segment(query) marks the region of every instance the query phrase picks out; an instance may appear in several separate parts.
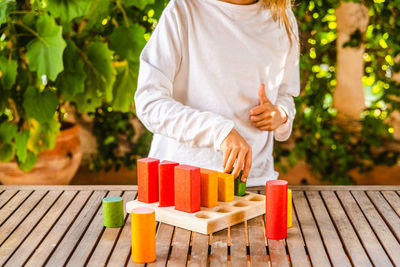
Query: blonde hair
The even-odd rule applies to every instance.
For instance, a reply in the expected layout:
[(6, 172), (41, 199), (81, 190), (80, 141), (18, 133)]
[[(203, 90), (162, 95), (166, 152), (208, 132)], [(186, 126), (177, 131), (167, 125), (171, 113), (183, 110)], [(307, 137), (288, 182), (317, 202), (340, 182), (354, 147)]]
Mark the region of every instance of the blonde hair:
[(267, 8), (271, 10), (272, 17), (274, 21), (275, 21), (279, 20), (279, 24), (283, 23), (290, 42), (290, 47), (292, 46), (293, 40), (292, 35), (293, 35), (296, 41), (298, 48), (300, 48), (300, 44), (298, 39), (291, 24), (290, 25), (289, 19), (286, 12), (287, 8), (291, 8), (291, 0), (263, 0)]

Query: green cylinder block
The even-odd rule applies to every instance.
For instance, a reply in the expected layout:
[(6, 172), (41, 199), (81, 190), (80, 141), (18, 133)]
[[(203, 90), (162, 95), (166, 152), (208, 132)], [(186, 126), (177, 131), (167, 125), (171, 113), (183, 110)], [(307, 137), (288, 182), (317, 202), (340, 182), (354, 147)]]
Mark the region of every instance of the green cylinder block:
[(110, 228), (115, 228), (120, 227), (124, 225), (124, 218), (123, 199), (120, 197), (110, 196), (112, 197), (107, 197), (103, 199), (102, 203), (103, 211), (103, 223), (105, 227)]

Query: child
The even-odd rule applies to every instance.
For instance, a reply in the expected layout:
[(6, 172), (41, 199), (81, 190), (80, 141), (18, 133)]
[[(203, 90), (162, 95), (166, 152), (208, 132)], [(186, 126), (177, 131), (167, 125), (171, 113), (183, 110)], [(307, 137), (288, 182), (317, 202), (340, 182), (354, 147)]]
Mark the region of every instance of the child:
[(299, 95), (299, 63), (297, 22), (291, 9), (289, 0), (171, 0), (165, 9), (152, 35), (141, 53), (138, 86), (135, 96), (136, 110), (138, 117), (147, 128), (154, 133), (149, 156), (163, 160), (169, 160), (215, 170), (228, 172), (232, 170), (236, 178), (243, 169), (242, 182), (248, 178), (247, 186), (263, 186), (267, 180), (276, 179), (278, 174), (274, 169), (272, 153), (273, 149), (273, 138), (279, 141), (286, 141), (291, 133), (295, 110), (293, 96)]

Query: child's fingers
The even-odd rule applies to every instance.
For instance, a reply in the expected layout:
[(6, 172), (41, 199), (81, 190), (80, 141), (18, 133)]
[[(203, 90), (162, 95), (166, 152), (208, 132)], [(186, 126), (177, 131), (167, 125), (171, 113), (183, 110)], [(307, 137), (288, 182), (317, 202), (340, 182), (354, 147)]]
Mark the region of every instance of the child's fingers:
[(228, 173), (230, 172), (237, 158), (237, 156), (239, 152), (239, 150), (237, 149), (232, 149), (229, 156), (225, 169), (225, 172)]
[(253, 125), (258, 128), (265, 126), (271, 126), (271, 120), (269, 119), (265, 119), (267, 120), (263, 120), (258, 122), (254, 122)]
[(259, 105), (255, 107), (253, 107), (250, 111), (250, 115), (253, 116), (259, 115), (263, 113), (265, 111), (265, 107), (264, 109), (263, 105)]
[(227, 149), (223, 151), (223, 167), (225, 170), (227, 162), (230, 154), (231, 152), (231, 147), (228, 147)]
[(261, 114), (256, 116), (250, 116), (250, 120), (253, 122), (257, 122), (272, 118), (272, 116), (269, 112), (265, 112)]
[(251, 168), (252, 162), (252, 150), (250, 149), (246, 155), (244, 165), (243, 173), (241, 179), (242, 182), (245, 182), (247, 179)]
[(245, 157), (246, 153), (246, 151), (242, 150), (238, 153), (238, 155), (235, 167), (234, 166), (234, 171), (232, 173), (234, 176), (234, 178), (237, 178), (239, 174), (243, 167)]

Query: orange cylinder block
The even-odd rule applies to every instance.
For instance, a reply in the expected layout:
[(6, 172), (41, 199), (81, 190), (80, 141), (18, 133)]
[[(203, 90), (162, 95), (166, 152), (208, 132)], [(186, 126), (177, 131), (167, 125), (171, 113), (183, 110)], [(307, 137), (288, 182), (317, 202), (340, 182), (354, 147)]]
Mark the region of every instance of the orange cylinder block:
[(156, 231), (155, 212), (153, 208), (139, 207), (141, 208), (136, 208), (131, 211), (131, 225), (132, 247), (132, 260), (136, 263), (147, 263), (152, 262), (156, 260)]

